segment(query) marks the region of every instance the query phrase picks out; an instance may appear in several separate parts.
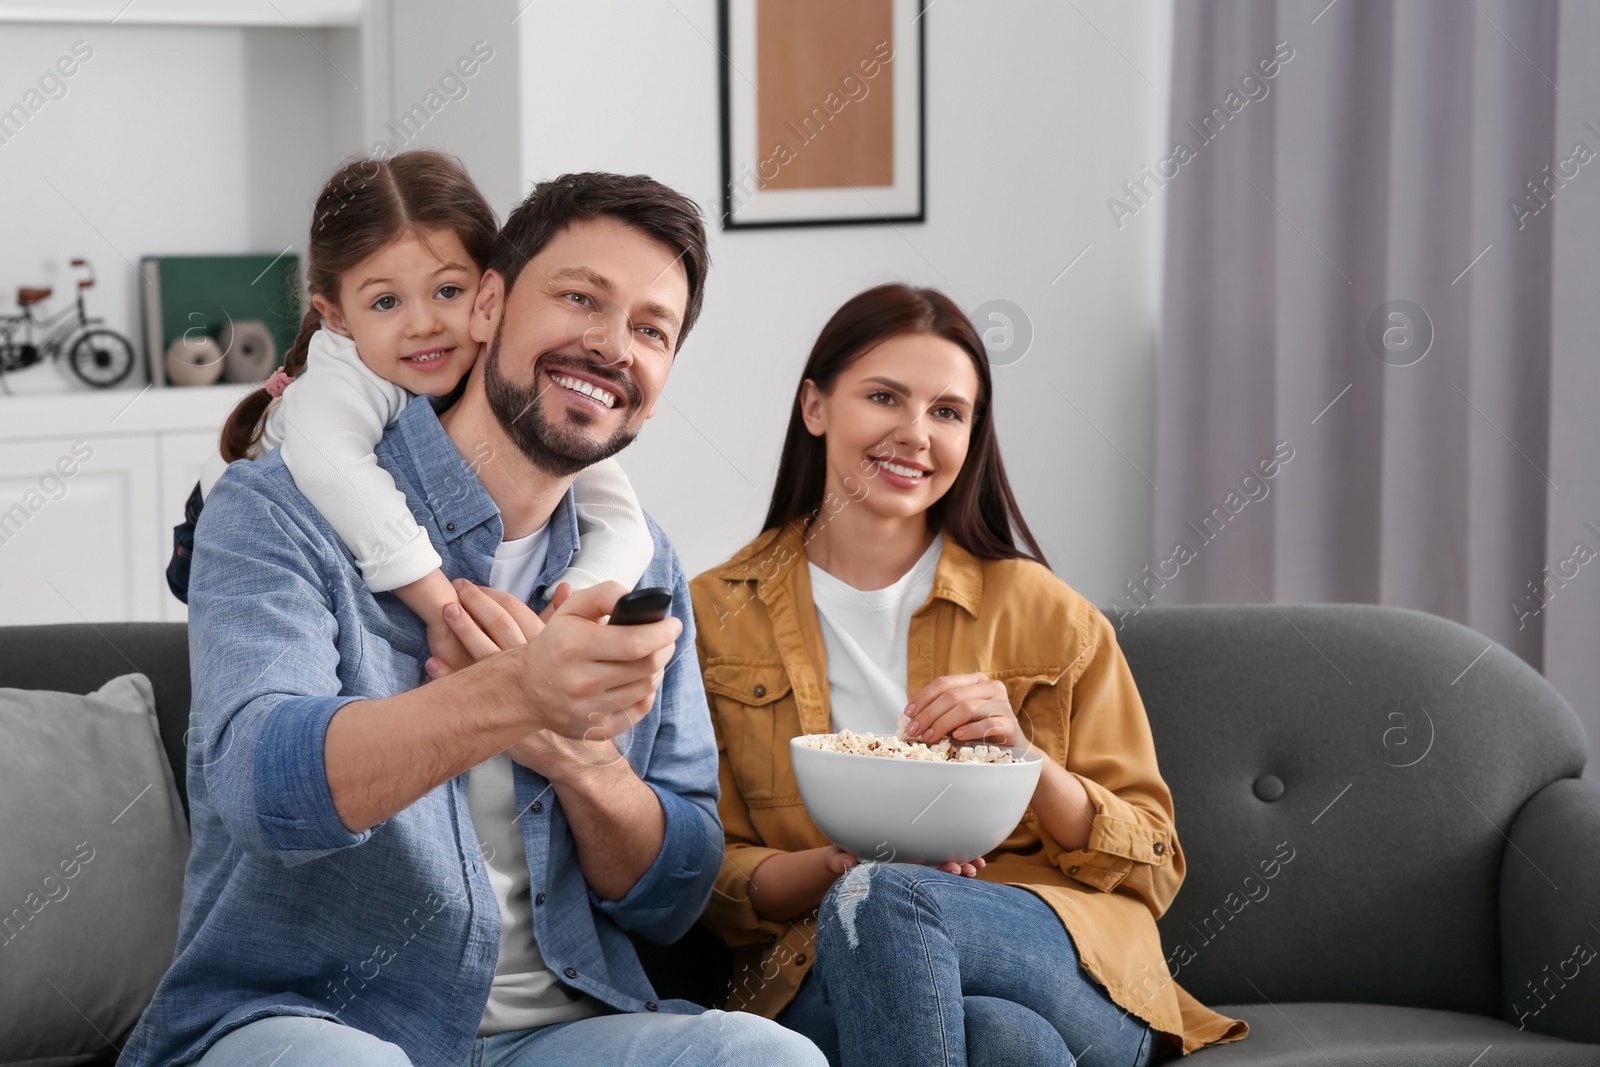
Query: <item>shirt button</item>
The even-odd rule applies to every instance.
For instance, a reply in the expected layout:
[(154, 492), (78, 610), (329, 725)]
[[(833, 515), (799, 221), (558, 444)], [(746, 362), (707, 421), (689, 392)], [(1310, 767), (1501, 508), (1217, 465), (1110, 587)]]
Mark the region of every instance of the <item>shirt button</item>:
[(804, 965), (807, 960), (807, 955), (803, 953), (797, 955), (794, 961), (796, 965)]
[(1153, 843), (1152, 848), (1153, 852), (1157, 855), (1162, 855), (1165, 851), (1165, 844), (1161, 841), (1157, 841)]
[(456, 524), (453, 522), (447, 522), (445, 525), (445, 530), (448, 532), (454, 532), (456, 529)]
[(652, 1001), (646, 1001), (645, 1006), (646, 1010), (650, 1012), (655, 1012), (659, 1010), (657, 1003)]
[(569, 966), (564, 969), (565, 976), (570, 979), (575, 979), (577, 976), (577, 972), (575, 968)]
[(1079, 866), (1076, 865), (1069, 867), (1068, 872), (1069, 875), (1076, 876), (1079, 871)]
[(531, 805), (529, 810), (534, 814), (540, 814), (543, 810), (543, 805), (541, 801), (535, 800)]
[(534, 901), (535, 905), (542, 905), (545, 900), (545, 892), (541, 892), (536, 895)]
[(765, 696), (766, 692), (766, 687), (763, 685), (756, 685), (753, 691), (755, 697), (760, 698)]

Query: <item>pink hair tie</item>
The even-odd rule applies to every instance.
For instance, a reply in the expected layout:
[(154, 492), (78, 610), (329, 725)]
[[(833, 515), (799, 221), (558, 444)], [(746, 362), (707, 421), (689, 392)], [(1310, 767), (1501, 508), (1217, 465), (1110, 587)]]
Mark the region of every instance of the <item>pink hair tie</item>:
[(269, 396), (275, 398), (281, 397), (284, 390), (295, 380), (280, 366), (266, 381), (264, 387)]

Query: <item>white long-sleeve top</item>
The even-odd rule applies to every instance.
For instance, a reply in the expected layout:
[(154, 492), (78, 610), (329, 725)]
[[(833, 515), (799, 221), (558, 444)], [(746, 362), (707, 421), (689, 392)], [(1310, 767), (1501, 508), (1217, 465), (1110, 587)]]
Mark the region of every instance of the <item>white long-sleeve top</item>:
[[(277, 446), (301, 493), (320, 511), (353, 554), (371, 592), (389, 591), (420, 579), (441, 566), (440, 558), (391, 477), (377, 462), (374, 448), (414, 394), (378, 376), (361, 361), (353, 340), (323, 328), (311, 338), (305, 369), (270, 407), (253, 459)], [(550, 588), (564, 580), (577, 589), (614, 579), (630, 589), (640, 580), (653, 555), (653, 541), (627, 475), (615, 460), (605, 460), (582, 471), (573, 482), (581, 545), (571, 564)], [(219, 454), (201, 473), (202, 496), (207, 495), (225, 466)]]

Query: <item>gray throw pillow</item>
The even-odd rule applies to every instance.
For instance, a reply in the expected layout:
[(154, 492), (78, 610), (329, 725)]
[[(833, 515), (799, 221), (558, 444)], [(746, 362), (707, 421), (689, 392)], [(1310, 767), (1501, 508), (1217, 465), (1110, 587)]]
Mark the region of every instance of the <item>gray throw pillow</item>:
[(107, 1054), (131, 1030), (173, 957), (189, 840), (186, 822), (159, 735), (152, 688), (146, 676), (129, 673), (86, 695), (0, 688), (0, 1032), (0, 1064), (51, 1067), (85, 1063)]

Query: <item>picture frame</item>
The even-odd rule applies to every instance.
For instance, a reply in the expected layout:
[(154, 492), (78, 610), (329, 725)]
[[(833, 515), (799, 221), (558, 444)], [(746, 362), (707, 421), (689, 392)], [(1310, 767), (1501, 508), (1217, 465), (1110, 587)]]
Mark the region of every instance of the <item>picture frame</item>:
[(787, 227), (919, 223), (926, 218), (925, 0), (809, 0), (804, 5), (776, 0), (719, 0), (722, 206), (721, 224), (727, 230)]

